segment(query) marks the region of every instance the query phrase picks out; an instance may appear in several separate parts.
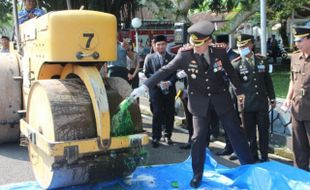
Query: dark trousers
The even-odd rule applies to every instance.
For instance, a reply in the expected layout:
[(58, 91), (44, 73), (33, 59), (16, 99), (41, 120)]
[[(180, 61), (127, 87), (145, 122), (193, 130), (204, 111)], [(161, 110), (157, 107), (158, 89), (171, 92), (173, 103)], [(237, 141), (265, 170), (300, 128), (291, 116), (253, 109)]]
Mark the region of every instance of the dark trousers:
[(224, 149), (229, 152), (234, 152), (233, 148), (229, 139), (225, 130), (224, 130), (225, 144), (225, 145)]
[(155, 139), (160, 140), (160, 139), (162, 135), (162, 128), (164, 128), (164, 136), (171, 139), (174, 122), (174, 118), (175, 110), (174, 106), (175, 100), (175, 93), (170, 93), (166, 95), (162, 94), (158, 95), (155, 96), (150, 99), (151, 106), (151, 110), (153, 114), (152, 129), (152, 138)]
[(309, 167), (310, 151), (310, 121), (299, 121), (292, 117), (292, 126), (293, 132), (292, 137), (293, 143), (294, 161), (294, 165), (299, 168), (308, 171), (310, 171)]
[(208, 127), (209, 125), (210, 131), (207, 138), (210, 138), (210, 135), (214, 135), (212, 136), (217, 137), (219, 136), (219, 119), (215, 111), (216, 110), (211, 110), (210, 114), (210, 118), (211, 118)]
[[(131, 84), (133, 90), (134, 89), (138, 87), (139, 87), (139, 74), (137, 73), (133, 79), (128, 82)], [(132, 74), (135, 72), (135, 68), (131, 69), (130, 68), (129, 73)]]
[[(248, 164), (253, 163), (253, 159), (249, 148), (245, 134), (243, 130), (240, 126), (240, 123), (236, 112), (232, 109), (231, 109), (221, 115), (219, 115), (219, 119), (227, 133), (227, 134), (238, 157), (241, 164)], [(193, 121), (194, 133), (192, 139), (192, 147), (191, 151), (192, 159), (192, 166), (195, 177), (201, 177), (203, 173), (203, 169), (205, 158), (207, 140), (206, 136), (208, 133), (209, 128), (206, 126), (209, 122), (210, 118), (210, 109), (214, 109), (212, 103), (210, 103), (209, 108), (208, 114), (204, 117), (198, 116), (193, 116)]]
[(269, 120), (268, 111), (267, 109), (263, 111), (251, 112), (244, 112), (243, 115), (244, 125), (247, 136), (249, 141), (251, 153), (252, 153), (254, 160), (258, 160), (258, 148), (257, 143), (256, 126), (258, 126), (259, 142), (259, 149), (261, 154), (261, 158), (264, 159), (268, 159), (268, 153), (269, 133)]
[(182, 98), (181, 100), (184, 108), (186, 120), (187, 127), (189, 135), (188, 142), (191, 142), (191, 140), (193, 133), (193, 117), (191, 113), (189, 111), (187, 107), (188, 102), (188, 98), (186, 97), (187, 98)]

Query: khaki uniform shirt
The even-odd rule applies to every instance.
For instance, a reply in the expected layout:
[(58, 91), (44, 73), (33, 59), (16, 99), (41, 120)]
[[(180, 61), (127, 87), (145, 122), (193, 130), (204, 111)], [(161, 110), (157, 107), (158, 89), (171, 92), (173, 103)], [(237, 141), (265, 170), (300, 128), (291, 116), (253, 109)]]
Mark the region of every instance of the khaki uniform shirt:
[(293, 83), (293, 91), (294, 91), (292, 99), (292, 114), (295, 119), (301, 121), (309, 121), (310, 119), (310, 113), (309, 115), (310, 109), (310, 55), (306, 58), (301, 52), (297, 52), (292, 55), (291, 60), (291, 79)]

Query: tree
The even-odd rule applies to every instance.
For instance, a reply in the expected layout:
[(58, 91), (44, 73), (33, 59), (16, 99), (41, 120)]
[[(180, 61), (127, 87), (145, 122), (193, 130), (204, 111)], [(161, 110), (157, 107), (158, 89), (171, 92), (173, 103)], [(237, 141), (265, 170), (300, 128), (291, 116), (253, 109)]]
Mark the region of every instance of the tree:
[(292, 15), (293, 11), (301, 9), (303, 5), (309, 4), (309, 0), (301, 0), (297, 1), (293, 0), (269, 0), (268, 3), (268, 7), (270, 7), (267, 11), (268, 18), (277, 22), (281, 23), (281, 27), (279, 31), (280, 34), (283, 42), (283, 46), (288, 47), (289, 45), (289, 40), (287, 34), (287, 22), (288, 18)]
[(1, 1), (0, 2), (0, 26), (8, 25), (7, 24), (11, 22), (12, 16), (11, 17), (12, 10), (12, 5), (9, 0), (3, 0)]

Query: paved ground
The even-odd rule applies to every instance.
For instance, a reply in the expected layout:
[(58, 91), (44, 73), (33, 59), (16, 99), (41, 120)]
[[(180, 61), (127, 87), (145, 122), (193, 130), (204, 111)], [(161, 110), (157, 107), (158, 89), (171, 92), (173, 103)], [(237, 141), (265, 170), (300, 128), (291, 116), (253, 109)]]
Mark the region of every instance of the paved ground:
[[(26, 147), (20, 147), (17, 143), (13, 144), (8, 144), (0, 145), (0, 186), (6, 184), (21, 182), (26, 181), (35, 181), (34, 177), (28, 157), (28, 152)], [(156, 149), (152, 148), (151, 145), (147, 145), (146, 148), (149, 154), (147, 161), (147, 165), (167, 164), (181, 162), (185, 160), (189, 157), (190, 150), (183, 150), (178, 147), (186, 142), (188, 137), (187, 131), (181, 127), (175, 127), (172, 138), (174, 142), (174, 144), (170, 146), (163, 142), (160, 142), (160, 147)], [(227, 157), (223, 157), (213, 156), (219, 163), (229, 167), (235, 167), (239, 165), (238, 161), (231, 162)], [(216, 152), (224, 147), (224, 143), (219, 141), (215, 141), (210, 144), (210, 148), (212, 152)], [(150, 126), (151, 120), (149, 116), (143, 116), (144, 129), (149, 135), (151, 132), (151, 128)], [(291, 162), (274, 156), (275, 155), (269, 155), (272, 159), (291, 164)]]

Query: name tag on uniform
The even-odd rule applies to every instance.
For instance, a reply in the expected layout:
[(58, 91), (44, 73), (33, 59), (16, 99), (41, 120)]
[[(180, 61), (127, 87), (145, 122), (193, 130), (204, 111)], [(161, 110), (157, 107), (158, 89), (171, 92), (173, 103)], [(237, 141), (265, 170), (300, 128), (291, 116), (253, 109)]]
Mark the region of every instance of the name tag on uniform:
[(260, 64), (258, 65), (257, 66), (258, 72), (265, 72), (265, 68), (266, 69), (264, 64)]

